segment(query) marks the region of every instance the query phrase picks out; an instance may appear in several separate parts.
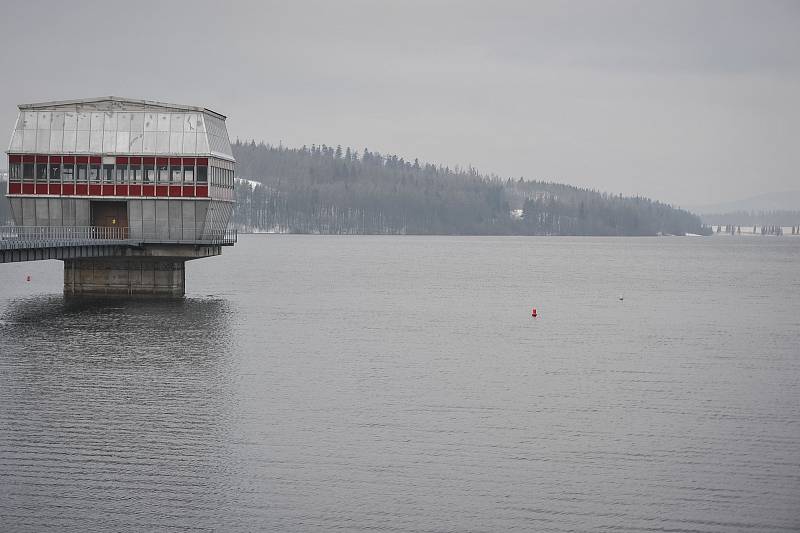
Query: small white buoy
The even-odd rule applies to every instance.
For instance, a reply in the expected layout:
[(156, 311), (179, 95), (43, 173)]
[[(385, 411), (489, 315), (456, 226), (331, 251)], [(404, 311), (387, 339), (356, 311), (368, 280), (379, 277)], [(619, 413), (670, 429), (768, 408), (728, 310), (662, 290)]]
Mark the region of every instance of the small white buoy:
[(623, 301), (624, 299), (622, 295), (619, 296), (619, 301)]

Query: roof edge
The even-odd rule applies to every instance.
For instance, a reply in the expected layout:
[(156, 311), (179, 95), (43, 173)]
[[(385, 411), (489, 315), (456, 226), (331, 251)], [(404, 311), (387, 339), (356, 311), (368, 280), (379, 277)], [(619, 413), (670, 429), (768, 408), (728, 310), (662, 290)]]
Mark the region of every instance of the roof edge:
[(40, 109), (45, 107), (72, 105), (88, 104), (108, 101), (124, 103), (133, 103), (146, 106), (172, 108), (187, 111), (205, 112), (224, 120), (228, 117), (222, 114), (205, 107), (182, 105), (163, 102), (112, 96), (106, 96), (102, 97), (97, 97), (80, 99), (53, 101), (20, 104), (16, 107), (20, 110)]

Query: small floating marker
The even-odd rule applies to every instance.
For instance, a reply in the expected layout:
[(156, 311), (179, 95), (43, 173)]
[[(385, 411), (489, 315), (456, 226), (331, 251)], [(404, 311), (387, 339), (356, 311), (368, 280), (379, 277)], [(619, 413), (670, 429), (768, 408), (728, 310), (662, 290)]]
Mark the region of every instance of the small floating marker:
[(538, 313), (536, 307), (532, 308), (531, 316), (534, 318), (536, 318), (538, 317)]
[(26, 282), (31, 282), (31, 275), (27, 275), (26, 280)]
[(621, 294), (618, 299), (620, 300), (618, 301), (623, 301), (624, 299), (624, 298)]

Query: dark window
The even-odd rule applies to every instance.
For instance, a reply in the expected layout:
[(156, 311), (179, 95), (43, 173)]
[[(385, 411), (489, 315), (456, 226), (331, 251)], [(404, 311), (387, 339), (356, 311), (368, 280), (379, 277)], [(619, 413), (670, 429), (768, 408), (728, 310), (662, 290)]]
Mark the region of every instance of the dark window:
[(47, 181), (48, 169), (48, 165), (45, 163), (37, 163), (36, 168), (36, 172), (37, 182), (43, 183)]
[(95, 164), (91, 164), (89, 168), (89, 180), (92, 182), (99, 182), (100, 178), (100, 165)]
[(114, 165), (103, 165), (102, 172), (102, 178), (105, 183), (113, 183), (114, 173)]
[(180, 183), (182, 180), (182, 167), (173, 165), (170, 168), (171, 181), (174, 183)]
[(142, 179), (142, 170), (140, 164), (131, 164), (129, 169), (128, 178), (130, 182), (140, 183)]
[(71, 164), (64, 164), (62, 168), (62, 181), (65, 183), (69, 183), (73, 182), (74, 174), (74, 166)]
[(34, 163), (23, 163), (23, 181), (30, 182), (34, 181)]
[(204, 166), (198, 166), (197, 169), (197, 182), (200, 183), (206, 183), (208, 179), (208, 167)]
[(57, 164), (51, 164), (50, 169), (49, 178), (51, 182), (60, 182), (60, 175), (61, 165)]
[(165, 183), (169, 181), (169, 171), (167, 165), (158, 165), (158, 179), (159, 183)]
[(87, 165), (85, 164), (78, 164), (77, 167), (77, 172), (76, 176), (78, 182), (86, 182), (87, 180)]
[(153, 183), (155, 180), (155, 169), (153, 165), (144, 165), (144, 183)]
[(22, 177), (22, 167), (21, 163), (11, 163), (9, 169), (9, 177), (10, 181), (17, 182), (21, 181)]

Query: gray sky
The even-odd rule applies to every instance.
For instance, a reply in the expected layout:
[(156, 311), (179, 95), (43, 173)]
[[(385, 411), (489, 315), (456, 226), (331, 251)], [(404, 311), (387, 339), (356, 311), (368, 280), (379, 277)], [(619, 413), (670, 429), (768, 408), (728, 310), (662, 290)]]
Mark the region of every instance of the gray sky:
[(238, 137), (288, 145), (343, 144), (448, 165), (472, 166), (504, 176), (546, 179), (627, 194), (639, 194), (686, 206), (732, 200), (768, 191), (800, 190), (800, 2), (643, 2), (435, 2), (431, 1), (227, 2), (54, 2), (5, 0), (0, 9), (0, 122), (10, 134), (18, 103), (112, 95), (206, 106), (227, 115), (232, 140)]

